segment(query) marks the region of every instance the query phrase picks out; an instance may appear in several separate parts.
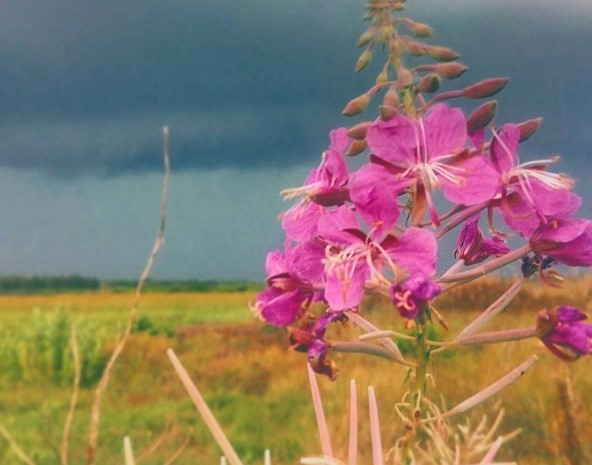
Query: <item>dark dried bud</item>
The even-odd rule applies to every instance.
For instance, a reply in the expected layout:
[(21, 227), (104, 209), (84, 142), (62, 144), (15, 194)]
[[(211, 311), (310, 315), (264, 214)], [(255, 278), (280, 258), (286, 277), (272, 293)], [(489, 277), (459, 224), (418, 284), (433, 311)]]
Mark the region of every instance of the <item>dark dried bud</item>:
[(366, 134), (368, 129), (373, 123), (372, 121), (366, 121), (355, 125), (347, 130), (347, 135), (351, 138), (357, 140), (363, 140), (366, 138)]
[(352, 99), (346, 106), (342, 112), (343, 115), (348, 116), (354, 116), (361, 113), (367, 106), (370, 101), (370, 96), (366, 93), (356, 98)]
[(434, 72), (441, 77), (448, 79), (455, 79), (459, 77), (465, 73), (468, 68), (461, 63), (457, 62), (450, 62), (446, 63), (438, 63), (435, 67)]
[(463, 96), (468, 99), (477, 99), (490, 97), (497, 94), (506, 86), (509, 81), (509, 78), (489, 78), (481, 81), (468, 87), (463, 90)]
[(485, 103), (480, 106), (471, 113), (467, 120), (467, 131), (470, 136), (480, 129), (484, 128), (489, 125), (495, 116), (497, 108), (497, 102), (494, 100)]
[(461, 56), (456, 52), (451, 49), (444, 47), (438, 46), (433, 47), (428, 47), (428, 55), (432, 58), (440, 62), (447, 62), (455, 60)]
[(432, 37), (434, 31), (429, 25), (422, 23), (414, 23), (413, 27), (412, 28), (412, 32), (415, 36), (425, 38)]
[(367, 143), (366, 140), (354, 140), (350, 145), (346, 153), (347, 156), (355, 156), (360, 154), (365, 151), (367, 147)]
[(537, 132), (541, 125), (543, 120), (540, 116), (539, 118), (529, 120), (521, 123), (517, 125), (520, 131), (520, 137), (519, 142), (521, 143), (529, 139), (533, 135)]
[(439, 76), (435, 74), (428, 74), (421, 79), (418, 84), (418, 91), (424, 93), (433, 93), (439, 90), (441, 82), (441, 80)]
[(359, 72), (366, 68), (370, 63), (372, 58), (372, 53), (370, 49), (366, 49), (360, 56), (356, 64), (355, 71)]

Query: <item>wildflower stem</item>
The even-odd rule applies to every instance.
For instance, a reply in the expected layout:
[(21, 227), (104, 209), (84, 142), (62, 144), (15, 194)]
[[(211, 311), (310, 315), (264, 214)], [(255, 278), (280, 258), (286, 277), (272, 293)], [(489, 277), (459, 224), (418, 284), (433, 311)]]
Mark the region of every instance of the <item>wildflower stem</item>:
[(357, 391), (355, 379), (350, 379), (350, 427), (349, 432), (348, 455), (348, 460), (347, 465), (356, 465), (357, 461), (358, 439), (358, 425), (357, 402)]
[(384, 461), (382, 451), (382, 445), (380, 431), (380, 427), (377, 404), (373, 386), (369, 386), (368, 390), (369, 406), (370, 427), (371, 431), (373, 465), (383, 465)]
[(489, 201), (488, 201), (466, 208), (458, 213), (445, 225), (442, 228), (436, 235), (436, 238), (439, 239), (465, 221), (472, 216), (480, 212), (485, 209), (489, 205)]
[(483, 402), (515, 382), (531, 368), (538, 360), (538, 356), (534, 355), (500, 379), (478, 393), (462, 402), (450, 410), (442, 414), (440, 418), (444, 418), (452, 416), (456, 414), (462, 413)]
[(528, 244), (497, 258), (492, 260), (484, 264), (469, 270), (452, 274), (445, 277), (441, 277), (437, 282), (444, 283), (467, 282), (483, 276), (499, 269), (521, 258), (531, 251), (530, 245)]
[[(378, 346), (378, 345), (355, 341), (340, 341), (332, 343), (331, 350), (344, 353), (354, 353), (372, 355), (391, 360), (398, 361), (394, 355), (388, 350), (383, 347)], [(407, 366), (415, 366), (405, 361), (403, 362), (399, 362)]]

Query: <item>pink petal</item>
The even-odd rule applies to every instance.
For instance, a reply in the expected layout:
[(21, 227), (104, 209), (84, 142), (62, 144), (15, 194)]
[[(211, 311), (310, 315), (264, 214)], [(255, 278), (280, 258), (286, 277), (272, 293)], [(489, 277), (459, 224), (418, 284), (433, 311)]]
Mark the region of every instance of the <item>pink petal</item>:
[(515, 124), (505, 124), (500, 132), (493, 139), (491, 145), (491, 159), (494, 166), (495, 166), (499, 173), (504, 174), (509, 172), (518, 165), (517, 147), (520, 139), (520, 130)]
[(436, 271), (437, 253), (437, 243), (434, 235), (431, 231), (424, 229), (412, 227), (408, 229), (393, 243), (389, 243), (386, 251), (395, 264), (403, 269), (409, 274), (421, 274), (429, 277), (434, 275)]
[(308, 202), (298, 204), (286, 212), (282, 219), (282, 226), (288, 238), (295, 241), (305, 241), (314, 238), (318, 233), (318, 223), (323, 214), (323, 207), (315, 203)]
[(443, 177), (438, 178), (442, 181), (442, 190), (445, 197), (450, 201), (456, 204), (470, 206), (492, 199), (497, 193), (499, 188), (500, 182), (498, 173), (487, 159), (481, 156), (474, 156), (463, 162), (453, 166), (459, 169), (451, 172), (461, 178), (459, 183), (454, 183)]
[[(436, 156), (448, 154), (464, 147), (467, 139), (467, 129), (465, 116), (460, 108), (450, 108), (443, 104), (436, 104), (429, 112), (423, 120), (423, 124), (425, 132), (425, 141), (427, 142), (428, 160)], [(420, 136), (423, 136), (420, 127)]]
[(354, 213), (347, 206), (340, 206), (335, 210), (329, 211), (319, 219), (318, 228), (319, 235), (328, 242), (332, 243), (348, 245), (359, 241), (359, 238), (344, 231), (349, 229), (356, 230), (359, 228), (358, 221)]
[[(325, 298), (330, 308), (335, 311), (338, 311), (356, 307), (360, 304), (364, 296), (365, 292), (364, 284), (370, 275), (370, 271), (365, 263), (358, 263), (351, 274), (343, 268), (327, 273), (325, 293)], [(348, 276), (342, 276), (345, 275), (344, 270)]]
[(380, 120), (368, 129), (367, 138), (368, 146), (374, 155), (388, 162), (405, 167), (415, 165), (416, 132), (413, 123), (403, 115), (397, 114), (392, 118), (385, 122)]

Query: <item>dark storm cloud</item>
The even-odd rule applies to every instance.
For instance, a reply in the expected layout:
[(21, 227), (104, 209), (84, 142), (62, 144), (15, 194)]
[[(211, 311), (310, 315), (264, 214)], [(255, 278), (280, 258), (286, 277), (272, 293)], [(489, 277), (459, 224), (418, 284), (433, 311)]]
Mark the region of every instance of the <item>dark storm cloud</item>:
[[(352, 45), (365, 26), (360, 21), (363, 2), (355, 0), (243, 0), (97, 1), (4, 0), (0, 7), (0, 166), (33, 169), (64, 176), (88, 173), (117, 174), (160, 168), (160, 126), (170, 124), (177, 168), (251, 167), (300, 163), (317, 156), (327, 144), (327, 130), (347, 122), (337, 115), (347, 100), (362, 91), (373, 78), (369, 75), (353, 76), (352, 69), (357, 54)], [(586, 100), (592, 71), (590, 13), (585, 1), (565, 1), (561, 10), (554, 3), (525, 1), (518, 7), (509, 2), (461, 1), (440, 2), (416, 0), (410, 3), (410, 14), (437, 27), (438, 40), (459, 50), (472, 71), (463, 83), (493, 75), (509, 75), (514, 80), (501, 99), (502, 117), (519, 120), (543, 114), (552, 133), (543, 133), (534, 147), (560, 153), (564, 144), (581, 160), (591, 143), (592, 110), (582, 102)]]

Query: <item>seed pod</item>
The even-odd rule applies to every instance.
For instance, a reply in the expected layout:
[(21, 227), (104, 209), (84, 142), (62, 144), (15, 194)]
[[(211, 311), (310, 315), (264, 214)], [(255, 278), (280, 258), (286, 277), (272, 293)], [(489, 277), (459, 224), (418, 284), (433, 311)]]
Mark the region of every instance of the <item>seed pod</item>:
[(367, 121), (359, 123), (353, 126), (347, 130), (347, 135), (351, 138), (357, 140), (363, 140), (366, 138), (366, 134), (369, 127), (374, 123), (371, 121)]
[(520, 137), (519, 142), (521, 143), (527, 140), (538, 131), (543, 120), (540, 116), (539, 118), (528, 120), (517, 125), (520, 131)]
[(355, 71), (359, 72), (366, 68), (370, 63), (372, 58), (372, 53), (368, 47), (362, 54), (361, 54), (356, 64)]
[(434, 71), (437, 75), (443, 78), (450, 79), (455, 79), (459, 77), (466, 72), (468, 68), (461, 63), (452, 61), (454, 62), (440, 63), (436, 64)]
[(356, 98), (352, 99), (346, 106), (342, 112), (343, 115), (348, 116), (354, 116), (362, 112), (367, 106), (369, 102), (371, 97), (366, 93)]
[(463, 90), (463, 96), (468, 99), (477, 99), (490, 97), (498, 93), (506, 86), (509, 81), (509, 78), (489, 78), (481, 81), (468, 87)]
[(433, 93), (439, 90), (441, 82), (441, 80), (439, 76), (435, 74), (428, 74), (421, 79), (418, 84), (418, 91), (424, 93)]
[(467, 120), (467, 131), (469, 135), (473, 134), (478, 130), (484, 128), (489, 125), (495, 116), (497, 108), (497, 102), (494, 100), (486, 102), (473, 111)]
[(350, 145), (346, 153), (347, 156), (354, 156), (358, 155), (363, 152), (367, 148), (367, 144), (366, 140), (354, 140)]
[(447, 62), (455, 60), (461, 56), (456, 52), (451, 49), (445, 47), (437, 46), (429, 47), (427, 51), (429, 56), (437, 61), (442, 62)]

